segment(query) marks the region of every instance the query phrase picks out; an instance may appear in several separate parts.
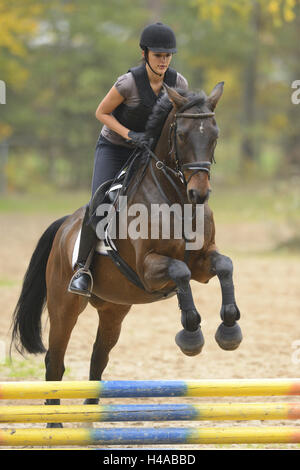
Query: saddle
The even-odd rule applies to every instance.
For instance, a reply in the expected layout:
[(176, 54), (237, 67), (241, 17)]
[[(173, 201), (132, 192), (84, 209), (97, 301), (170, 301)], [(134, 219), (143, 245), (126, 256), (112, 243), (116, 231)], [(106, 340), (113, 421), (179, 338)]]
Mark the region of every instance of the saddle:
[[(119, 195), (127, 195), (127, 190), (132, 178), (134, 172), (133, 165), (136, 157), (140, 157), (137, 151), (132, 157), (127, 167), (121, 170), (114, 179), (107, 180), (98, 188), (88, 206), (89, 214), (89, 224), (97, 234), (96, 228), (100, 218), (96, 213), (97, 209), (100, 204), (111, 204), (115, 207), (115, 211), (119, 212), (121, 208), (118, 206)], [(104, 238), (99, 240), (95, 248), (95, 252), (101, 255), (109, 256), (118, 268), (130, 281), (143, 290), (145, 289), (136, 272), (123, 260), (110, 236), (108, 228), (109, 224), (109, 220), (105, 230), (105, 234)], [(73, 268), (75, 265), (77, 260), (80, 241), (81, 231), (80, 229), (74, 247), (72, 260)]]
[[(89, 215), (89, 223), (92, 228), (96, 233), (96, 226), (99, 219), (96, 215), (96, 211), (98, 206), (103, 203), (109, 203), (114, 204), (118, 197), (120, 192), (122, 189), (126, 174), (126, 169), (120, 171), (116, 178), (108, 180), (101, 184), (95, 193), (93, 197), (88, 205)], [(104, 240), (99, 239), (99, 240), (95, 248), (95, 252), (105, 256), (108, 256), (107, 250), (111, 250), (109, 245), (104, 238)], [(73, 252), (72, 261), (73, 267), (75, 266), (77, 259), (80, 241), (81, 233), (81, 228), (78, 233)]]

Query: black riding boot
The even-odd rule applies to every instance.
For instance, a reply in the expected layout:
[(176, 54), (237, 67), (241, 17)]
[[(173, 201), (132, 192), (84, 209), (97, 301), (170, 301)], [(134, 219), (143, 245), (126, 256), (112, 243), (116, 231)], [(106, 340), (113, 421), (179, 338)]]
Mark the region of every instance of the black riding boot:
[(87, 206), (85, 215), (83, 220), (81, 232), (80, 243), (76, 267), (77, 268), (70, 282), (68, 289), (69, 292), (85, 296), (90, 297), (93, 285), (93, 279), (92, 274), (89, 268), (91, 264), (94, 251), (98, 238), (92, 226), (88, 223), (89, 217), (89, 207)]

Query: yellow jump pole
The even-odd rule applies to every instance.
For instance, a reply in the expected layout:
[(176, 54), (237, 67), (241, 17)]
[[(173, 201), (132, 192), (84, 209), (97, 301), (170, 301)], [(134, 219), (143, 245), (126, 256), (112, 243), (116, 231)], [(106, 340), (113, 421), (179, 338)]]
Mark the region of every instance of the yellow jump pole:
[(109, 429), (105, 428), (93, 429), (28, 429), (0, 430), (0, 446), (61, 446), (76, 445), (80, 446), (93, 445), (123, 445), (168, 444), (225, 444), (262, 443), (266, 444), (273, 443), (300, 443), (300, 432), (299, 427), (245, 427), (241, 428), (233, 427), (218, 428), (220, 427), (186, 428), (117, 428)]
[(224, 379), (216, 380), (159, 381), (80, 381), (44, 382), (0, 382), (0, 399), (27, 399), (44, 398), (48, 399), (57, 398), (87, 398), (116, 397), (120, 398), (125, 397), (177, 397), (181, 396), (202, 397), (207, 396), (211, 397), (216, 396), (255, 396), (300, 395), (300, 379), (236, 379), (228, 380)]
[(50, 405), (1, 406), (0, 423), (22, 423), (97, 422), (136, 421), (190, 421), (213, 420), (293, 420), (300, 419), (300, 403), (203, 403), (201, 404), (175, 404), (139, 405), (135, 404), (127, 405)]

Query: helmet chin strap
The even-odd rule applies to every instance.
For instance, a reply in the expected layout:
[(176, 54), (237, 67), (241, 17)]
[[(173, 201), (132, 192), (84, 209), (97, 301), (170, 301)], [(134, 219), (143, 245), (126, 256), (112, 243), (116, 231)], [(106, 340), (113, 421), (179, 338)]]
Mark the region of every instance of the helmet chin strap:
[(144, 58), (145, 56), (145, 60), (147, 64), (153, 73), (159, 76), (160, 77), (164, 76), (163, 75), (163, 74), (158, 73), (155, 71), (154, 71), (149, 62), (148, 57), (148, 50), (146, 47), (144, 52), (145, 52)]

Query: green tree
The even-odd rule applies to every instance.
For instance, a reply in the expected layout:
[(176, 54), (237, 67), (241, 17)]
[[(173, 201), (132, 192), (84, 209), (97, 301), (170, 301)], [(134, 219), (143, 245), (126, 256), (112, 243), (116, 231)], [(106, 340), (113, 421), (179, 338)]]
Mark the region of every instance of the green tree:
[(21, 96), (17, 93), (11, 95), (6, 123), (13, 128), (11, 143), (20, 154), (33, 147), (43, 156), (45, 163), (44, 167), (49, 181), (58, 182), (61, 167), (63, 169), (63, 183), (77, 186), (90, 180), (93, 162), (94, 148), (101, 125), (94, 116), (97, 106), (119, 75), (127, 71), (129, 67), (137, 64), (140, 58), (137, 38), (141, 27), (147, 20), (147, 12), (138, 3), (116, 1), (106, 2), (76, 0), (71, 2), (58, 2), (48, 8), (39, 26), (39, 34), (27, 45), (29, 52), (27, 57), (28, 77)]
[[(223, 43), (221, 49), (224, 53), (224, 58), (227, 62), (227, 66), (239, 73), (241, 95), (239, 98), (242, 104), (243, 113), (240, 117), (240, 121), (243, 125), (242, 132), (241, 153), (244, 165), (247, 170), (253, 166), (257, 152), (257, 143), (265, 137), (261, 131), (268, 132), (265, 122), (266, 112), (262, 105), (267, 101), (266, 83), (272, 81), (272, 71), (275, 61), (282, 59), (278, 54), (278, 49), (270, 47), (270, 43), (278, 46), (276, 39), (280, 32), (286, 29), (288, 23), (294, 23), (296, 19), (296, 5), (295, 0), (214, 0), (207, 2), (203, 0), (193, 0), (193, 4), (198, 10), (198, 17), (201, 21), (210, 23), (214, 25), (212, 33), (222, 39)], [(211, 35), (208, 36), (206, 43), (216, 44)], [(212, 59), (222, 60), (219, 54), (212, 54)], [(276, 103), (276, 98), (272, 103)]]

